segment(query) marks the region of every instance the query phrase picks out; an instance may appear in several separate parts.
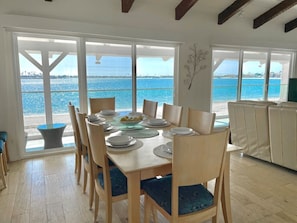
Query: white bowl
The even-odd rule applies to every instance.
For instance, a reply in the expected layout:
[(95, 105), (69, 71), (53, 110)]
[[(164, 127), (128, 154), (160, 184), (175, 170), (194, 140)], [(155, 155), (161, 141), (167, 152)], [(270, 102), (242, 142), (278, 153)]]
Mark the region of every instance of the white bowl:
[(166, 120), (164, 119), (149, 119), (148, 122), (148, 124), (153, 125), (162, 125), (166, 124)]
[(133, 137), (124, 135), (120, 135), (122, 136), (116, 136), (110, 137), (107, 139), (107, 143), (108, 141), (111, 145), (115, 146), (128, 145), (133, 139)]
[(115, 114), (115, 111), (113, 110), (101, 110), (100, 113), (102, 115), (110, 116)]
[(103, 123), (105, 124), (102, 124), (105, 131), (111, 127), (111, 124), (107, 123)]
[(88, 120), (91, 122), (100, 120), (100, 119), (97, 115), (93, 114), (88, 116)]
[(173, 128), (169, 131), (173, 134), (182, 135), (187, 135), (193, 133), (193, 129), (185, 127), (174, 127), (176, 128)]

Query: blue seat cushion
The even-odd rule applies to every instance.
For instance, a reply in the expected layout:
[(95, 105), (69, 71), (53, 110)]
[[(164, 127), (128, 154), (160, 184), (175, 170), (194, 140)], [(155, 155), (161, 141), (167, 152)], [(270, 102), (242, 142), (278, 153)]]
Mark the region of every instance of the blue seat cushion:
[(1, 138), (0, 140), (0, 153), (2, 153), (3, 152), (4, 142)]
[[(179, 187), (179, 215), (187, 214), (205, 209), (213, 204), (213, 196), (203, 185), (200, 184), (196, 185)], [(168, 175), (162, 178), (150, 180), (143, 183), (143, 190), (162, 207), (165, 211), (171, 215), (171, 202), (172, 180), (172, 175)]]
[[(116, 196), (124, 194), (128, 193), (127, 192), (127, 179), (125, 175), (117, 168), (114, 168), (110, 169), (110, 176), (112, 188), (111, 186), (112, 194), (112, 196)], [(104, 188), (104, 182), (103, 173), (99, 173), (98, 175), (98, 179), (101, 186), (102, 187)]]
[(4, 141), (5, 143), (7, 140), (7, 132), (3, 131), (0, 131), (0, 139)]
[[(112, 161), (108, 159), (109, 164), (108, 162), (109, 166), (115, 166), (115, 165)], [(88, 164), (89, 162), (89, 158), (87, 153), (84, 158), (85, 159)]]

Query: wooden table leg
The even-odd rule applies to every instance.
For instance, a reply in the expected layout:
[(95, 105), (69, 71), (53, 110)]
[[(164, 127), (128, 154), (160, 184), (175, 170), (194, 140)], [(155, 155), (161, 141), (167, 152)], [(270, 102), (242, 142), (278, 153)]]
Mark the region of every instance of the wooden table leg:
[(127, 175), (128, 197), (128, 222), (131, 223), (139, 223), (140, 221), (140, 173), (138, 172), (132, 172), (134, 173), (130, 173)]
[(223, 214), (225, 223), (232, 223), (231, 203), (230, 198), (230, 152), (227, 152), (226, 156), (224, 173), (223, 178), (222, 192), (222, 196), (221, 198)]

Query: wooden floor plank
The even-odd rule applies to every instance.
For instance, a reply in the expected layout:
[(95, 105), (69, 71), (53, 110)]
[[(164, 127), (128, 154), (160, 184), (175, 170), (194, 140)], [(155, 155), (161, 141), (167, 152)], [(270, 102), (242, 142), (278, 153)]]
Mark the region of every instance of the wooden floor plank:
[[(0, 192), (0, 222), (15, 223), (21, 222), (24, 223), (86, 223), (93, 222), (93, 210), (89, 210), (88, 205), (88, 190), (86, 194), (82, 194), (82, 181), (79, 186), (76, 183), (76, 176), (74, 173), (74, 154), (70, 153), (36, 158), (9, 163), (10, 170), (7, 177), (8, 187)], [(297, 223), (297, 173), (293, 171), (264, 162), (259, 160), (241, 155), (238, 153), (231, 156), (231, 195), (232, 215), (234, 223), (277, 223), (281, 222), (292, 223)], [(127, 223), (127, 201), (121, 201), (113, 204), (113, 223)], [(105, 203), (100, 201), (98, 222), (101, 223), (105, 222)], [(166, 223), (168, 222), (164, 217), (159, 216), (160, 223)], [(221, 210), (220, 212), (219, 222), (224, 223)], [(143, 217), (143, 204), (141, 204), (141, 217)], [(210, 189), (213, 185), (210, 181), (209, 185)], [(212, 221), (207, 221), (204, 223), (209, 223)], [(143, 202), (143, 196), (140, 201)]]

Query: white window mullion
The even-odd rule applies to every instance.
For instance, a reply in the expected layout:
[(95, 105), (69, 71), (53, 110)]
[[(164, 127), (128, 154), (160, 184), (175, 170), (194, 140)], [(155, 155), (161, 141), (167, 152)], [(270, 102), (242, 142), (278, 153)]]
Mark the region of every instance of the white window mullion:
[(45, 107), (46, 123), (48, 124), (52, 124), (53, 122), (52, 113), (51, 98), (50, 79), (50, 70), (48, 56), (48, 52), (46, 51), (42, 51), (42, 70), (43, 74), (44, 92)]
[(80, 110), (87, 113), (88, 111), (88, 107), (87, 82), (87, 78), (86, 73), (87, 75), (86, 64), (86, 55), (85, 38), (79, 38), (78, 45), (77, 49), (78, 49), (77, 53), (78, 71), (79, 88), (80, 106)]

